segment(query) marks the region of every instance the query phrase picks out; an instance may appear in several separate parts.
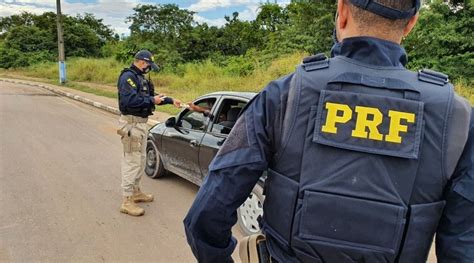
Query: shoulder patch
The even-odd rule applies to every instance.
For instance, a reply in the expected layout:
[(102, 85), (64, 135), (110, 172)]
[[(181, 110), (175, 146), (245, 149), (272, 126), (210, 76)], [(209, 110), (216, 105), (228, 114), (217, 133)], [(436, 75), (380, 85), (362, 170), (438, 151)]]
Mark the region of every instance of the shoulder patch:
[(131, 78), (128, 78), (127, 81), (133, 88), (136, 88), (136, 85)]

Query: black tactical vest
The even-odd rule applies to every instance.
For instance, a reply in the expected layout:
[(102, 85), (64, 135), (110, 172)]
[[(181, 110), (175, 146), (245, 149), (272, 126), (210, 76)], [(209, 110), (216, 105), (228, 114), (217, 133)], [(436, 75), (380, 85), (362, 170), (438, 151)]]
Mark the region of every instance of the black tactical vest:
[[(129, 68), (124, 68), (121, 72), (119, 77), (119, 81), (122, 75), (126, 72), (130, 72), (134, 74), (138, 82), (134, 84), (136, 85), (137, 93), (140, 96), (154, 96), (154, 88), (144, 76), (140, 74), (138, 74), (133, 70)], [(153, 114), (151, 113), (155, 110), (155, 106), (153, 104), (151, 107), (139, 108), (131, 108), (126, 106), (121, 99), (120, 91), (118, 91), (119, 105), (120, 112), (125, 115), (133, 115), (135, 116), (146, 117)]]
[(282, 142), (269, 169), (265, 192), (263, 231), (271, 237), (271, 241), (292, 254), (301, 262), (425, 262), (445, 203), (441, 198), (448, 179), (444, 165), (446, 149), (447, 126), (450, 122), (454, 92), (445, 75), (430, 71), (421, 71), (417, 74), (402, 68), (369, 66), (343, 56), (328, 59), (322, 54), (307, 59), (297, 70), (290, 91), (284, 119)]

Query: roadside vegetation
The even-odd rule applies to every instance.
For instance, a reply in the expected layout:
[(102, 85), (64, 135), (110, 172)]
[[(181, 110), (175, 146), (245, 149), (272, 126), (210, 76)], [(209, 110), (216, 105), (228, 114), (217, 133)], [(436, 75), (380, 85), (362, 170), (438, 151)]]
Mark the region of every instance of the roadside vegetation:
[[(165, 70), (162, 72), (150, 74), (157, 92), (180, 99), (184, 102), (191, 101), (200, 96), (210, 92), (219, 91), (243, 91), (258, 92), (272, 80), (292, 72), (307, 54), (303, 53), (294, 53), (274, 59), (268, 66), (256, 67), (251, 73), (244, 75), (236, 75), (231, 67), (221, 67), (208, 60), (201, 62), (183, 64), (179, 74)], [(76, 58), (68, 61), (67, 67), (68, 81), (67, 86), (83, 91), (113, 98), (117, 97), (115, 90), (118, 73), (129, 64), (118, 62), (112, 58), (100, 59)], [(44, 62), (24, 68), (8, 69), (0, 70), (0, 76), (18, 78), (26, 78), (57, 85), (58, 77), (58, 65), (54, 62)], [(159, 108), (168, 113), (177, 113), (176, 108), (169, 106)], [(97, 85), (85, 85), (92, 82)]]
[[(194, 22), (194, 12), (179, 8), (175, 5), (138, 5), (131, 16), (125, 19), (130, 23), (131, 35), (127, 37), (119, 36), (99, 19), (90, 14), (63, 17), (65, 24), (65, 43), (66, 47), (68, 86), (108, 97), (116, 97), (114, 89), (119, 72), (131, 63), (133, 53), (142, 48), (151, 49), (163, 70), (151, 76), (157, 91), (188, 101), (209, 92), (222, 90), (235, 91), (259, 91), (270, 81), (293, 71), (306, 55), (329, 50), (332, 45), (332, 34), (335, 5), (333, 0), (308, 1), (298, 0), (284, 7), (274, 4), (262, 4), (255, 21), (242, 21), (237, 12), (226, 18), (225, 26), (219, 27)], [(448, 74), (459, 92), (474, 104), (473, 90), (474, 86), (474, 10), (472, 1), (436, 1), (423, 9), (416, 29), (403, 43), (408, 55), (410, 69), (430, 68)], [(41, 15), (25, 13), (8, 17), (0, 17), (0, 76), (28, 77), (55, 84), (58, 78), (58, 67), (55, 61), (57, 50), (56, 44), (55, 13), (48, 12)], [(176, 111), (170, 107), (163, 110), (172, 113)]]

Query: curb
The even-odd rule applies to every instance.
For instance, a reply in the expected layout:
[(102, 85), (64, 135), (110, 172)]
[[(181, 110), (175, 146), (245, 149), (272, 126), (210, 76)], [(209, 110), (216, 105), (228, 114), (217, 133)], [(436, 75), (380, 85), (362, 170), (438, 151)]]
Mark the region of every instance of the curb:
[[(61, 96), (69, 98), (97, 108), (108, 112), (116, 115), (120, 115), (119, 109), (94, 101), (72, 93), (63, 91), (43, 84), (38, 84), (30, 82), (19, 80), (14, 80), (10, 79), (0, 78), (0, 81), (12, 83), (38, 87), (43, 88)], [(149, 119), (148, 122), (149, 125), (153, 126), (159, 123), (159, 122), (155, 120)]]

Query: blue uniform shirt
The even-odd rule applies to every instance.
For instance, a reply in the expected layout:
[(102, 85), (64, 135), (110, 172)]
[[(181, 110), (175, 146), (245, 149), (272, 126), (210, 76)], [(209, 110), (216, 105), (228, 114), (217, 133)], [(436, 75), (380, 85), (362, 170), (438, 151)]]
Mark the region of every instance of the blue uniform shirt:
[[(285, 107), (284, 103), (293, 74), (271, 82), (249, 105), (233, 129), (227, 140), (211, 164), (209, 174), (205, 179), (184, 221), (185, 230), (189, 245), (199, 262), (232, 262), (231, 255), (237, 243), (231, 232), (231, 228), (237, 221), (236, 209), (243, 203), (262, 174), (272, 162), (272, 157), (275, 150), (273, 146), (278, 145), (283, 117), (280, 108)], [(451, 262), (474, 261), (473, 233), (474, 229), (474, 197), (471, 192), (474, 187), (474, 178), (472, 170), (472, 150), (467, 150), (452, 177), (453, 185), (446, 192), (447, 207), (443, 215), (437, 238), (438, 247), (444, 251), (438, 254), (439, 262)], [(370, 65), (403, 67), (407, 61), (406, 53), (402, 47), (395, 43), (368, 37), (358, 37), (344, 40), (333, 47), (331, 54), (335, 56), (345, 56)], [(294, 261), (293, 257), (275, 247), (271, 247), (271, 253), (286, 262)], [(472, 137), (467, 146), (472, 147)], [(471, 191), (461, 190), (470, 187)], [(462, 211), (456, 210), (462, 206)]]
[(119, 107), (121, 112), (126, 115), (130, 114), (142, 117), (148, 117), (148, 109), (154, 108), (154, 100), (152, 92), (149, 89), (149, 87), (143, 87), (144, 77), (139, 69), (132, 65), (129, 70), (123, 71), (119, 78), (117, 86), (119, 94)]
[(436, 237), (436, 251), (439, 262), (474, 262), (474, 164), (474, 114), (472, 114), (468, 140), (465, 148), (456, 168), (452, 182), (447, 188), (446, 193), (447, 204), (439, 225)]
[[(132, 115), (142, 117), (147, 117), (152, 114), (155, 106), (155, 102), (154, 98), (155, 92), (152, 84), (147, 81), (140, 70), (132, 64), (129, 70), (124, 70), (120, 76), (117, 84), (119, 96), (119, 107), (122, 114), (127, 115)], [(173, 104), (173, 98), (167, 97), (158, 105)]]

